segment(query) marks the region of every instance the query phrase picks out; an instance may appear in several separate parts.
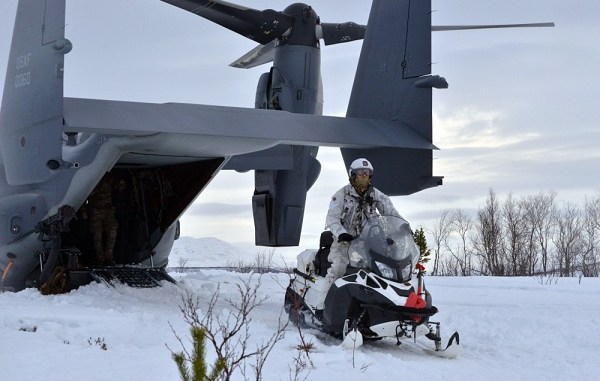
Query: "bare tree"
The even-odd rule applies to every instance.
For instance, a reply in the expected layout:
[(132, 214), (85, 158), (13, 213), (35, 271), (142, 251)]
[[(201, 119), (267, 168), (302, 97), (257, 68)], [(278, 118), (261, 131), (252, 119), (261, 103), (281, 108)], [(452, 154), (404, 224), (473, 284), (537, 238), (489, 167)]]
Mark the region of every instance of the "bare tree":
[(523, 204), (514, 199), (510, 192), (502, 206), (502, 220), (504, 228), (504, 243), (503, 248), (505, 252), (505, 256), (508, 261), (507, 275), (519, 276), (527, 274), (527, 266), (526, 243), (527, 231), (529, 228), (526, 224), (525, 213), (523, 209)]
[(540, 247), (536, 237), (536, 228), (538, 224), (538, 218), (537, 218), (535, 196), (527, 196), (522, 198), (520, 202), (523, 213), (524, 224), (526, 228), (524, 233), (525, 247), (525, 262), (524, 266), (526, 269), (526, 275), (532, 276), (535, 273), (539, 258)]
[[(252, 285), (252, 276), (251, 278), (236, 285), (238, 293), (237, 297), (224, 299), (228, 307), (223, 314), (216, 309), (220, 298), (220, 288), (218, 287), (208, 303), (204, 316), (199, 315), (200, 305), (200, 299), (188, 293), (182, 297), (182, 304), (180, 308), (185, 320), (193, 330), (197, 328), (204, 333), (205, 339), (211, 344), (217, 356), (217, 360), (225, 363), (218, 379), (228, 381), (234, 378), (235, 370), (239, 371), (247, 381), (249, 377), (246, 367), (249, 360), (253, 359), (254, 363), (248, 364), (254, 372), (254, 379), (258, 381), (262, 380), (262, 373), (265, 362), (277, 342), (283, 339), (288, 322), (287, 316), (281, 314), (275, 331), (272, 336), (252, 347), (250, 343), (250, 330), (254, 311), (264, 303), (267, 297), (261, 297), (257, 294), (261, 284), (259, 276), (256, 284)], [(182, 355), (187, 362), (193, 363), (192, 358), (186, 350), (181, 338), (175, 335), (184, 348)]]
[(432, 273), (434, 275), (440, 275), (440, 267), (441, 253), (442, 245), (446, 242), (448, 237), (450, 233), (450, 210), (443, 210), (441, 213), (439, 218), (434, 221), (433, 228), (429, 231), (433, 238), (434, 249), (434, 263)]
[(483, 263), (483, 271), (488, 274), (498, 276), (505, 275), (506, 271), (506, 263), (503, 257), (502, 242), (502, 229), (500, 219), (501, 215), (499, 202), (494, 191), (490, 189), (485, 205), (478, 210), (474, 242), (478, 253)]
[(600, 276), (600, 251), (598, 247), (600, 244), (600, 192), (598, 192), (595, 197), (586, 197), (584, 204), (583, 235), (583, 240), (584, 248), (581, 259), (581, 269), (584, 276)]
[(466, 276), (470, 276), (473, 268), (471, 250), (468, 246), (468, 235), (473, 227), (473, 221), (471, 217), (460, 209), (456, 209), (452, 211), (449, 221), (450, 221), (449, 227), (451, 235), (456, 237), (456, 245), (448, 239), (446, 241), (446, 247), (451, 256), (456, 260), (449, 262), (458, 265), (459, 275)]
[(444, 210), (428, 231), (433, 237), (435, 258), (433, 274), (456, 276), (477, 273), (485, 275), (534, 275), (573, 276), (577, 270), (587, 277), (600, 276), (600, 190), (593, 197), (586, 197), (583, 204), (564, 203), (557, 205), (557, 193), (552, 191), (542, 192), (517, 199), (510, 193), (504, 202), (500, 201), (491, 188), (483, 206), (480, 205), (475, 218), (461, 210)]
[(440, 267), (439, 269), (440, 275), (447, 276), (460, 276), (460, 266), (458, 262), (457, 258), (451, 255), (443, 256), (443, 257), (440, 261)]
[(557, 193), (553, 192), (546, 193), (540, 193), (534, 197), (534, 210), (536, 222), (535, 221), (534, 229), (540, 249), (542, 269), (544, 274), (547, 274), (550, 255), (550, 245), (555, 228), (556, 200)]
[(582, 236), (582, 231), (583, 221), (581, 209), (574, 204), (567, 202), (558, 212), (555, 217), (556, 225), (556, 233), (553, 240), (556, 247), (556, 265), (561, 271), (561, 276), (570, 276), (574, 275), (576, 261), (578, 255), (581, 251), (583, 247)]

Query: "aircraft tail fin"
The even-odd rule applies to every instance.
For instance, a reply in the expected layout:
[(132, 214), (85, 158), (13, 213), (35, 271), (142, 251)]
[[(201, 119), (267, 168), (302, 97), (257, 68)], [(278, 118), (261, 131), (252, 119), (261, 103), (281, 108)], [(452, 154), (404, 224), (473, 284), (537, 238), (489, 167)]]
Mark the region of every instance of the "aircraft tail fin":
[(65, 0), (20, 0), (18, 4), (0, 114), (0, 148), (5, 167), (7, 182), (11, 185), (33, 184), (47, 181), (62, 165), (63, 83), (64, 55), (71, 50), (71, 43), (64, 38), (65, 16)]
[[(448, 86), (444, 78), (431, 75), (431, 0), (373, 0), (372, 6), (347, 113), (347, 117), (355, 117), (396, 121), (399, 129), (411, 129), (428, 141), (432, 142), (432, 88), (444, 88)], [(442, 178), (432, 176), (432, 151), (428, 149), (421, 150), (406, 148), (375, 148), (371, 149), (342, 149), (342, 155), (347, 166), (357, 157), (367, 157), (373, 164), (377, 173), (374, 179), (374, 186), (391, 195), (403, 195), (412, 193), (441, 184)]]

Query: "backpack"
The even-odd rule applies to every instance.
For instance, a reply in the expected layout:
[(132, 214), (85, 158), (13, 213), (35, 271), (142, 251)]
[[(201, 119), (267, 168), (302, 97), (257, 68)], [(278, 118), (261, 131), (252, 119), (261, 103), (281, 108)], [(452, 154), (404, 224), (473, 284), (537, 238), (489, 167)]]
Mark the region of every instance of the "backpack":
[(319, 249), (316, 254), (314, 260), (315, 274), (323, 277), (326, 276), (328, 270), (332, 263), (328, 261), (328, 257), (334, 238), (332, 231), (325, 231), (321, 233)]

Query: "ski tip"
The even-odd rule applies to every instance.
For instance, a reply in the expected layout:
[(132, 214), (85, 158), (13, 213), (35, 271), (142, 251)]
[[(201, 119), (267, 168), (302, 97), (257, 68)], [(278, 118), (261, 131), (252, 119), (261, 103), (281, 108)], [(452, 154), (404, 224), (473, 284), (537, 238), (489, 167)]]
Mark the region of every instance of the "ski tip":
[(346, 334), (346, 335), (341, 345), (342, 345), (343, 348), (353, 350), (363, 345), (363, 337), (361, 333), (356, 329), (355, 329)]
[(423, 351), (430, 355), (442, 358), (451, 359), (458, 357), (461, 351), (460, 346), (458, 345), (453, 345), (443, 350), (439, 350), (437, 351), (433, 349), (423, 349)]
[(454, 340), (456, 342), (456, 346), (458, 346), (460, 343), (460, 339), (459, 334), (456, 330), (450, 338), (446, 347), (446, 349), (454, 344)]
[(448, 341), (446, 348), (442, 350), (427, 349), (423, 349), (426, 353), (438, 357), (452, 359), (457, 357), (461, 351), (459, 332), (454, 332)]

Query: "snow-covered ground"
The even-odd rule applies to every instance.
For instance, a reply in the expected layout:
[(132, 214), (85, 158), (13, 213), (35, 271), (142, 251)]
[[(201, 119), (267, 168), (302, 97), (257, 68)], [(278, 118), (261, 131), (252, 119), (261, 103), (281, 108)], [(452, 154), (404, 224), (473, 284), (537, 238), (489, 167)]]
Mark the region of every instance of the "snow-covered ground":
[[(404, 379), (433, 380), (597, 380), (600, 375), (598, 344), (600, 340), (600, 279), (557, 278), (553, 279), (472, 277), (462, 278), (427, 277), (427, 284), (440, 311), (435, 320), (442, 321), (442, 335), (447, 338), (454, 330), (460, 331), (462, 352), (459, 358), (450, 360), (429, 356), (409, 345), (396, 346), (394, 339), (368, 343), (354, 352), (342, 348), (339, 341), (315, 331), (305, 330), (305, 338), (316, 345), (310, 356), (314, 365), (302, 371), (307, 380), (390, 380)], [(188, 329), (179, 309), (184, 291), (193, 292), (204, 304), (213, 295), (219, 284), (222, 298), (237, 296), (236, 283), (249, 279), (251, 275), (217, 270), (201, 270), (189, 273), (171, 273), (179, 282), (154, 289), (135, 289), (124, 286), (110, 287), (100, 284), (91, 284), (65, 295), (43, 296), (36, 290), (0, 294), (0, 381), (38, 380), (51, 381), (135, 380), (156, 381), (180, 380), (179, 375), (166, 344), (176, 351), (181, 347), (170, 327), (180, 336), (187, 337)], [(271, 337), (281, 311), (288, 274), (264, 274), (261, 279), (260, 294), (268, 297), (251, 323), (252, 341), (260, 342)], [(288, 380), (300, 340), (297, 331), (289, 326), (267, 361), (263, 380)], [(175, 266), (179, 257), (196, 256), (207, 250), (215, 259), (221, 241), (199, 240), (179, 240), (173, 252)], [(244, 254), (244, 250), (225, 244), (232, 254)], [(188, 266), (193, 266), (196, 258), (188, 258)], [(216, 259), (208, 265), (218, 265)]]

